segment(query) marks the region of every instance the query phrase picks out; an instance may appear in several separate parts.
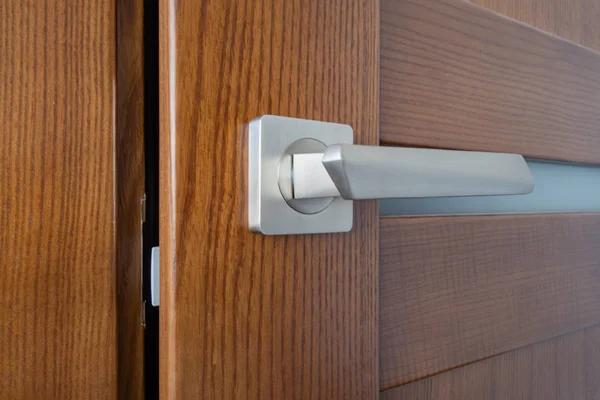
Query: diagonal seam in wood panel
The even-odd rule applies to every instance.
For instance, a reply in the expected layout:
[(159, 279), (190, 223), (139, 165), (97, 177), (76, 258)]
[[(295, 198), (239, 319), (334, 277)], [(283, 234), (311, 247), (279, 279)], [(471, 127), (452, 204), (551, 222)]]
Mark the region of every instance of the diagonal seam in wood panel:
[(381, 393), (381, 398), (387, 400), (411, 398), (444, 400), (460, 398), (493, 399), (497, 398), (506, 399), (520, 398), (533, 400), (598, 398), (600, 391), (600, 382), (597, 378), (600, 368), (600, 325), (596, 324), (588, 327), (484, 359), (419, 380), (389, 389)]
[(535, 27), (540, 30), (574, 42), (588, 49), (600, 50), (600, 32), (597, 22), (600, 17), (600, 3), (595, 0), (572, 0), (568, 1), (560, 0), (471, 0), (476, 4), (487, 8), (499, 14), (522, 22)]
[(379, 389), (383, 392), (386, 392), (398, 387), (425, 380), (436, 376), (454, 371), (486, 361), (501, 356), (509, 354), (546, 342), (550, 342), (558, 340), (562, 337), (568, 337), (568, 336), (588, 329), (592, 329), (596, 327), (600, 328), (600, 324), (595, 323), (589, 325), (580, 327), (579, 329), (567, 332), (554, 336), (542, 339), (536, 342), (500, 352), (477, 359), (471, 360), (462, 364), (459, 364), (446, 369), (438, 370), (417, 378), (409, 380), (400, 384), (383, 389)]
[(600, 213), (564, 214), (408, 218), (385, 218), (380, 220), (381, 237), (380, 258), (380, 388), (385, 389), (448, 369), (600, 322), (600, 250), (597, 245), (600, 241)]
[(386, 0), (381, 2), (381, 85), (380, 108), (381, 142), (388, 144), (519, 153), (530, 157), (593, 163), (600, 162), (600, 55), (594, 52), (499, 15), (486, 9), (461, 1), (397, 1)]
[[(524, 8), (526, 4), (536, 0), (519, 0), (520, 4), (516, 7), (506, 8), (508, 2), (505, 0), (454, 0), (468, 3), (470, 7), (480, 8), (484, 12), (494, 14), (499, 18), (503, 18), (513, 23), (521, 25), (526, 28), (537, 31), (542, 34), (580, 48), (586, 51), (592, 52), (600, 55), (600, 49), (592, 45), (587, 45), (579, 39), (576, 38), (575, 32), (565, 34), (561, 34), (559, 30), (561, 18), (565, 14), (558, 14), (558, 9), (553, 17), (558, 26), (548, 26), (548, 18), (544, 18), (540, 21), (531, 15), (524, 15), (518, 12)], [(570, 26), (571, 30), (575, 30), (578, 26)], [(452, 0), (441, 0), (444, 1), (454, 1)], [(549, 0), (550, 3), (556, 0)]]

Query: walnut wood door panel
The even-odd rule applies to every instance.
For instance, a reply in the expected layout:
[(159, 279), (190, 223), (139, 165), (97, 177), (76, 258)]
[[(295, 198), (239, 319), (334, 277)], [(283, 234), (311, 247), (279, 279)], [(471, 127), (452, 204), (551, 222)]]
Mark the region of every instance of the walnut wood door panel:
[[(597, 213), (409, 218), (385, 218), (380, 221), (380, 386), (383, 399), (416, 398), (426, 399), (487, 398), (545, 399), (598, 397), (597, 324), (600, 320), (598, 309), (600, 217)], [(484, 8), (460, 0), (433, 1), (383, 1), (381, 5), (381, 141), (385, 144), (519, 153), (529, 157), (600, 164), (599, 98), (600, 34), (592, 25), (599, 6), (592, 1), (519, 1), (473, 0)]]
[(591, 163), (600, 163), (600, 94), (600, 57), (597, 53), (469, 3), (456, 0), (381, 0), (381, 141), (391, 144), (516, 153), (531, 157)]
[(600, 214), (549, 214), (540, 215), (398, 218), (383, 218), (380, 223), (380, 387), (385, 389), (439, 372), (572, 331), (600, 322)]

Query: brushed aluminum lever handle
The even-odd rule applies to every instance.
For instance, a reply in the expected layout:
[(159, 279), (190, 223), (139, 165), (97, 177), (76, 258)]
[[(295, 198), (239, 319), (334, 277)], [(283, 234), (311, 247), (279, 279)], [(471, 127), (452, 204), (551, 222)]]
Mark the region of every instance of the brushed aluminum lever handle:
[(524, 194), (533, 190), (533, 177), (522, 156), (514, 154), (490, 153), (430, 149), (354, 145), (354, 131), (350, 125), (269, 115), (263, 115), (248, 123), (248, 225), (251, 231), (267, 234), (295, 234), (345, 232), (353, 229), (353, 200), (369, 199)]
[(532, 192), (534, 185), (532, 175), (523, 157), (517, 154), (459, 151), (431, 149), (366, 146), (348, 144), (335, 144), (327, 147), (323, 153), (292, 154), (292, 177), (293, 199), (303, 199), (340, 196), (347, 200), (401, 198), (524, 194)]

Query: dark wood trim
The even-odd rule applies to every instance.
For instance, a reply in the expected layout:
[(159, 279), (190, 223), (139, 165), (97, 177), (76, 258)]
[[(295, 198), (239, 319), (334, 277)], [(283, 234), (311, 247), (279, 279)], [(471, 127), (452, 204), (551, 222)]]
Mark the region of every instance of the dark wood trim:
[(144, 22), (144, 0), (117, 0), (116, 7), (117, 78), (116, 83), (117, 117), (116, 146), (116, 232), (117, 254), (116, 260), (118, 349), (118, 391), (120, 399), (144, 399), (144, 330), (141, 324), (141, 277), (142, 255), (141, 199), (144, 194)]

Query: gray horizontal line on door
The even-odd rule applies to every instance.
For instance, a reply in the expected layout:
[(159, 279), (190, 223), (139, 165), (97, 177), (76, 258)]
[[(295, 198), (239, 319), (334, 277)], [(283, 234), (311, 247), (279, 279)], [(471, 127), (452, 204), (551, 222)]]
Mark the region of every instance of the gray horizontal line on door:
[(415, 198), (380, 200), (380, 216), (451, 215), (478, 214), (548, 213), (559, 212), (583, 212), (600, 211), (600, 166), (593, 166), (551, 162), (536, 160), (526, 160), (534, 177), (535, 188), (532, 193), (524, 195), (498, 196), (451, 197), (441, 198)]

